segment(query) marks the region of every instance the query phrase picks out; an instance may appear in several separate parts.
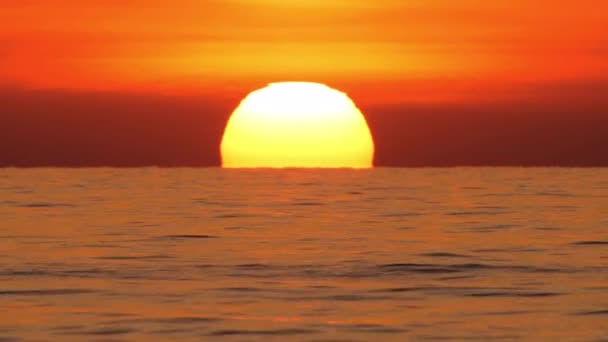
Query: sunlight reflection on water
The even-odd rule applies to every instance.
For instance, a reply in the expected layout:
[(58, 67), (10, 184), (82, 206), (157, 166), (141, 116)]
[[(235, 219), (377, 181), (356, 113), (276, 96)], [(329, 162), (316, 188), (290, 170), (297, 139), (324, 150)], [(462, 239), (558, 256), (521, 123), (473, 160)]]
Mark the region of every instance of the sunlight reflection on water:
[(599, 340), (607, 337), (608, 287), (608, 198), (606, 169), (539, 169), (497, 168), (322, 170), (139, 169), (0, 169), (0, 339), (96, 340), (105, 338), (135, 340), (209, 340), (386, 341), (454, 339)]

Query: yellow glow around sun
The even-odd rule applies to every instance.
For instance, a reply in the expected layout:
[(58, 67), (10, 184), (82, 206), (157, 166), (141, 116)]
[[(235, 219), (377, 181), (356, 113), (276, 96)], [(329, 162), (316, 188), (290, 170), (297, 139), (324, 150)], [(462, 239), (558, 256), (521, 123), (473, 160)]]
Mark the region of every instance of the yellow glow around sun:
[(226, 127), (221, 145), (222, 166), (232, 168), (275, 167), (288, 167), (367, 168), (372, 167), (374, 150), (374, 144), (370, 131), (363, 115), (350, 98), (345, 94), (322, 84), (303, 82), (284, 82), (271, 84), (265, 88), (252, 92), (244, 99), (233, 113)]

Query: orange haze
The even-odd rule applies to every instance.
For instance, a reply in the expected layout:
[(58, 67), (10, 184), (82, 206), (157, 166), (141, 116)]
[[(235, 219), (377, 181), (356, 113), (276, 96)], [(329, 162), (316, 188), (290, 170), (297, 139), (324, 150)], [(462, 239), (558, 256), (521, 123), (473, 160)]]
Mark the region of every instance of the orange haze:
[(243, 92), (270, 81), (303, 80), (329, 83), (370, 102), (437, 101), (477, 97), (488, 99), (513, 87), (542, 82), (593, 80), (608, 76), (608, 2), (593, 0), (488, 1), (484, 0), (351, 0), (347, 1), (217, 0), (200, 1), (118, 0), (22, 0), (0, 4), (0, 74), (4, 83), (28, 87), (202, 93)]
[(375, 142), (375, 165), (419, 166), (424, 165), (535, 165), (608, 166), (608, 28), (608, 1), (596, 0), (332, 0), (16, 0), (0, 2), (0, 165), (109, 165), (128, 166), (151, 165), (219, 165), (220, 140), (229, 115), (247, 94), (272, 82), (293, 81), (319, 82), (346, 93), (364, 113)]

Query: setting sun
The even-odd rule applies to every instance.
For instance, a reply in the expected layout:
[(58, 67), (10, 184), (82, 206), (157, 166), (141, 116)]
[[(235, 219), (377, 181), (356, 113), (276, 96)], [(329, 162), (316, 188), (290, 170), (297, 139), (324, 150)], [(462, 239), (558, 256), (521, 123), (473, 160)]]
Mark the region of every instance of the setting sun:
[(373, 139), (363, 114), (346, 94), (322, 84), (303, 82), (284, 82), (271, 84), (264, 88), (253, 92), (244, 99), (233, 113), (226, 127), (221, 145), (222, 166), (232, 168), (271, 167), (287, 167), (368, 168), (373, 166), (374, 145)]

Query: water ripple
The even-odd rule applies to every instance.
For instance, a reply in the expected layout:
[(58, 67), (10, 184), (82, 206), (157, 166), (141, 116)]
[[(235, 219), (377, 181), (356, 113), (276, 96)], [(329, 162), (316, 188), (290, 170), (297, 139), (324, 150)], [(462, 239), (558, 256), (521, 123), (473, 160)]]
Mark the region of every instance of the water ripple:
[(319, 330), (307, 329), (291, 328), (293, 329), (284, 329), (262, 330), (221, 330), (215, 331), (209, 334), (209, 336), (224, 336), (247, 335), (259, 335), (263, 336), (267, 335), (286, 336), (293, 335), (312, 334), (319, 333)]
[(71, 295), (88, 294), (97, 292), (99, 291), (88, 289), (38, 289), (36, 290), (0, 290), (0, 296), (50, 296)]

